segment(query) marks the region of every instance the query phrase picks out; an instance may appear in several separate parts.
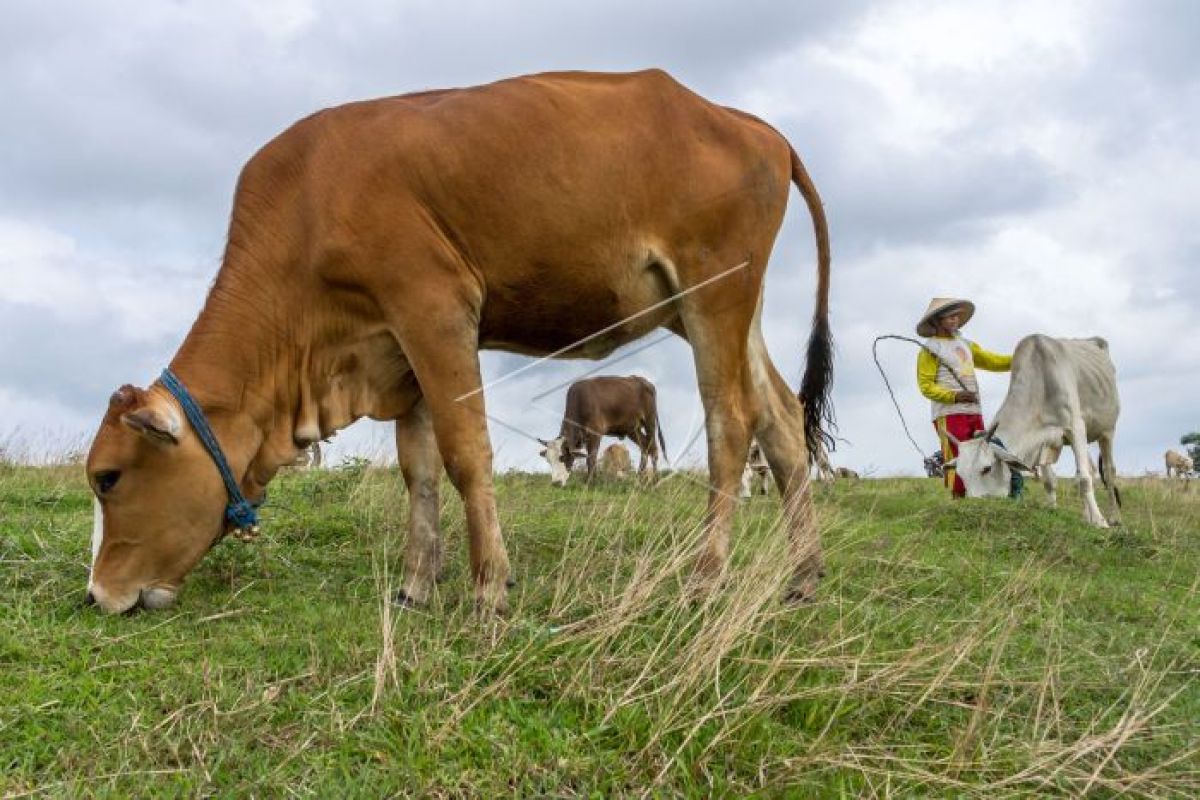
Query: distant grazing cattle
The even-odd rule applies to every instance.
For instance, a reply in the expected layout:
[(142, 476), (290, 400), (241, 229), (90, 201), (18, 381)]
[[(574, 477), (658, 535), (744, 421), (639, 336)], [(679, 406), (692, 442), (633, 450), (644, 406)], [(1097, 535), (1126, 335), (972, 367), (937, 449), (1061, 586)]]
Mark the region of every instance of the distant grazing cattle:
[[(1083, 501), (1083, 516), (1088, 523), (1105, 528), (1108, 524), (1095, 501), (1093, 475), (1096, 471), (1109, 490), (1112, 524), (1118, 524), (1120, 502), (1113, 456), (1113, 438), (1120, 407), (1114, 367), (1105, 340), (1098, 337), (1083, 339), (1061, 339), (1032, 334), (1019, 342), (1013, 357), (1010, 387), (990, 429), (970, 441), (959, 442), (959, 456), (945, 464), (956, 468), (970, 496), (1005, 496), (1013, 492), (1012, 470), (1032, 472), (1038, 465), (1052, 505), (1057, 500), (1054, 467), (1065, 444), (1074, 451)], [(1099, 471), (1092, 466), (1087, 445), (1099, 441), (1100, 455)]]
[(600, 460), (600, 470), (602, 474), (615, 478), (622, 478), (628, 476), (631, 471), (631, 458), (628, 450), (623, 444), (615, 443), (608, 446), (603, 453)]
[(923, 459), (923, 465), (928, 477), (944, 477), (944, 466), (945, 460), (944, 455), (940, 450)]
[(837, 477), (841, 479), (854, 480), (858, 480), (860, 477), (856, 471), (845, 467), (838, 467), (836, 470)]
[(810, 466), (812, 473), (818, 481), (829, 483), (837, 479), (837, 472), (830, 462), (827, 450), (823, 442), (821, 442), (810, 452)]
[(655, 388), (648, 380), (637, 376), (600, 376), (575, 382), (568, 389), (564, 414), (559, 435), (553, 440), (539, 440), (543, 446), (540, 454), (550, 466), (552, 483), (562, 486), (567, 483), (572, 465), (577, 458), (585, 458), (588, 480), (594, 478), (601, 439), (604, 435), (631, 439), (640, 451), (639, 474), (645, 473), (648, 463), (652, 470), (657, 470), (660, 445), (665, 456), (665, 444), (659, 423)]
[(768, 494), (771, 479), (769, 466), (761, 447), (756, 440), (752, 440), (747, 460), (743, 470), (740, 498), (750, 498), (754, 492), (755, 485), (759, 486), (760, 492), (764, 496)]
[(322, 463), (322, 454), (319, 443), (315, 442), (308, 447), (297, 454), (293, 463), (294, 467), (315, 469), (320, 468)]
[[(719, 587), (727, 564), (736, 494), (751, 436), (757, 436), (783, 485), (784, 533), (792, 544), (790, 598), (811, 597), (822, 569), (820, 542), (810, 500), (805, 450), (816, 447), (829, 414), (833, 351), (829, 322), (830, 242), (825, 210), (805, 167), (780, 131), (752, 115), (708, 101), (657, 69), (629, 74), (546, 73), (471, 87), (426, 91), (328, 108), (298, 121), (259, 150), (239, 174), (222, 265), (191, 330), (160, 379), (146, 389), (125, 386), (112, 395), (88, 456), (87, 473), (96, 501), (89, 595), (106, 613), (173, 604), (187, 575), (225, 533), (256, 526), (255, 506), (276, 474), (302, 449), (363, 417), (395, 421), (398, 460), (409, 493), (409, 532), (399, 604), (425, 604), (441, 569), (439, 485), (444, 470), (462, 498), (476, 605), (484, 611), (505, 609), (510, 566), (498, 515), (479, 349), (499, 349), (531, 356), (599, 359), (657, 329), (668, 329), (690, 343), (706, 424), (711, 485), (694, 585), (704, 592)], [(816, 236), (817, 280), (804, 377), (796, 394), (772, 365), (761, 328), (765, 275), (793, 184), (805, 201)]]
[(1193, 471), (1194, 467), (1193, 458), (1173, 450), (1168, 450), (1164, 457), (1167, 477), (1181, 477), (1185, 479), (1189, 477)]

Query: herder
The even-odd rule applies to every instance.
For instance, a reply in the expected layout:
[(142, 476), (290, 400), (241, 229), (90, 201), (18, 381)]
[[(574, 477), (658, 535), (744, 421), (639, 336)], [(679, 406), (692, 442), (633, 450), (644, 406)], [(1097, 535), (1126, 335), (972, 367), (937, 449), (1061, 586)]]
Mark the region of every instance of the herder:
[[(1012, 356), (993, 353), (964, 338), (958, 330), (973, 317), (975, 306), (971, 301), (957, 298), (933, 298), (917, 325), (917, 334), (926, 338), (917, 359), (917, 379), (920, 392), (931, 400), (932, 417), (946, 462), (957, 455), (958, 447), (954, 440), (965, 441), (984, 428), (975, 368), (1004, 373), (1010, 369)], [(964, 497), (966, 493), (963, 483), (952, 468), (945, 470), (944, 478), (954, 497)]]

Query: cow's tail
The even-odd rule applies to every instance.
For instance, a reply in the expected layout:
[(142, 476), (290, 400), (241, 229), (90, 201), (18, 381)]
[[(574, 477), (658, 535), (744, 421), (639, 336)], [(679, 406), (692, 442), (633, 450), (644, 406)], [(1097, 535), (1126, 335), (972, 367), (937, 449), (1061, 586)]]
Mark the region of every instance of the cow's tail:
[(662, 458), (669, 464), (670, 460), (667, 454), (663, 429), (660, 421), (656, 403), (655, 408), (655, 423), (660, 451)]
[(810, 335), (807, 346), (805, 371), (798, 396), (804, 405), (804, 423), (806, 443), (811, 459), (816, 460), (818, 449), (822, 444), (830, 451), (835, 450), (835, 442), (830, 432), (835, 426), (831, 397), (833, 369), (833, 345), (829, 320), (830, 260), (830, 243), (827, 220), (820, 197), (799, 156), (790, 146), (792, 179), (806, 202), (813, 222), (817, 252), (817, 288)]

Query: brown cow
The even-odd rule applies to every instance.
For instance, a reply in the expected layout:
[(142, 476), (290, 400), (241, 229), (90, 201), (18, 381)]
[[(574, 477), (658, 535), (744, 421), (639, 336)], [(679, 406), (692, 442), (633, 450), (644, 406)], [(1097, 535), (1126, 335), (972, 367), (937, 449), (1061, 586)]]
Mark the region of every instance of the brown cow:
[[(737, 487), (751, 436), (758, 436), (784, 494), (785, 526), (794, 548), (791, 596), (804, 597), (814, 591), (822, 560), (807, 484), (806, 446), (816, 445), (827, 413), (833, 354), (828, 322), (829, 232), (818, 194), (795, 151), (778, 131), (751, 115), (706, 101), (658, 69), (631, 74), (553, 73), (516, 78), (478, 87), (418, 93), (330, 108), (296, 123), (253, 156), (239, 176), (223, 263), (197, 320), (169, 366), (206, 418), (229, 466), (228, 485), (163, 380), (114, 393), (89, 453), (86, 471), (97, 500), (90, 596), (107, 612), (173, 603), (185, 577), (229, 526), (243, 526), (240, 503), (225, 511), (231, 498), (261, 499), (268, 481), (303, 448), (363, 417), (395, 421), (399, 461), (412, 501), (401, 602), (422, 603), (429, 597), (441, 564), (438, 487), (443, 465), (464, 503), (476, 603), (485, 610), (505, 607), (509, 562), (499, 525), (478, 350), (485, 347), (533, 355), (598, 358), (661, 327), (690, 342), (706, 417), (711, 488), (696, 586), (716, 586), (726, 565)], [(789, 389), (767, 354), (760, 323), (765, 270), (794, 182), (813, 217), (818, 261), (815, 308), (799, 398)]]
[(631, 439), (641, 452), (638, 473), (643, 475), (649, 462), (652, 471), (657, 471), (659, 448), (665, 453), (666, 448), (658, 418), (655, 388), (647, 379), (636, 376), (600, 376), (574, 382), (568, 389), (564, 414), (558, 437), (549, 441), (539, 440), (543, 446), (540, 454), (551, 467), (551, 480), (555, 485), (566, 486), (575, 458), (586, 458), (588, 481), (594, 478), (601, 439), (605, 435)]
[(632, 468), (629, 452), (625, 446), (619, 443), (614, 443), (605, 449), (600, 460), (600, 469), (602, 473), (614, 478), (624, 478), (631, 472)]

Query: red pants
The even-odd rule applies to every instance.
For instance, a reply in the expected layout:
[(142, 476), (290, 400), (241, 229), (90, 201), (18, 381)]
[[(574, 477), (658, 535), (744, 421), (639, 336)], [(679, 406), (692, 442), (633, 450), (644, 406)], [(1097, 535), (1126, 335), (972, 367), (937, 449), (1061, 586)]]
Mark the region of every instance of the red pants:
[[(958, 447), (948, 438), (947, 433), (962, 441), (972, 438), (975, 432), (985, 430), (982, 414), (951, 414), (937, 419), (934, 423), (941, 444), (943, 457), (947, 462), (958, 455)], [(949, 468), (944, 471), (945, 486), (952, 488), (952, 496), (957, 497), (965, 497), (966, 493), (965, 487), (953, 468)]]

